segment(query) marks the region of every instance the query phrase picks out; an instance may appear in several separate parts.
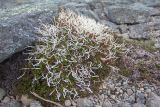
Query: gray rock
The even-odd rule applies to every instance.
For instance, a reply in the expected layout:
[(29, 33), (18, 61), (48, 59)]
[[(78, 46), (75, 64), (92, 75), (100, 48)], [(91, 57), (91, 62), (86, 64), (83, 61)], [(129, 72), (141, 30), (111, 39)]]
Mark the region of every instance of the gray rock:
[(118, 27), (121, 33), (123, 34), (124, 33), (128, 33), (129, 29), (127, 25), (119, 25)]
[(150, 98), (147, 99), (147, 103), (148, 107), (160, 107), (160, 97), (155, 94), (156, 93), (150, 92), (148, 97)]
[(110, 101), (109, 100), (105, 100), (103, 103), (102, 107), (112, 107), (112, 105)]
[[(141, 4), (141, 5), (136, 6), (138, 5), (122, 6), (110, 6), (108, 9), (108, 18), (113, 22), (119, 24), (130, 24), (143, 23), (147, 21), (148, 21), (149, 15), (150, 17), (150, 12), (147, 10), (150, 10), (150, 8), (145, 6), (145, 5)], [(138, 6), (142, 6), (138, 8), (137, 8)]]
[(106, 20), (101, 20), (100, 22), (105, 25), (111, 28), (115, 31), (118, 31), (118, 26), (116, 24)]
[(132, 107), (132, 105), (130, 103), (126, 102), (121, 102), (119, 103), (114, 105), (113, 107)]
[(148, 6), (150, 6), (160, 3), (160, 1), (158, 0), (135, 0), (135, 2), (139, 2), (144, 4)]
[(134, 106), (132, 107), (146, 107), (144, 104), (136, 103), (132, 105)]
[(127, 89), (127, 93), (129, 96), (133, 94), (133, 90), (131, 89)]
[(139, 25), (134, 25), (129, 27), (129, 38), (134, 39), (150, 39), (151, 36), (149, 32), (151, 31), (151, 30), (148, 24), (137, 24)]
[(142, 24), (133, 25), (129, 27), (129, 37), (132, 39), (149, 39), (154, 36), (159, 36), (159, 32), (158, 32), (160, 29), (160, 21), (158, 18), (157, 21), (150, 22)]
[(93, 19), (97, 21), (101, 21), (100, 20), (97, 14), (91, 10), (82, 9), (78, 9), (78, 12), (85, 16)]
[(33, 101), (32, 103), (31, 101), (30, 107), (43, 107), (39, 101)]
[(121, 107), (131, 107), (131, 104), (126, 102), (122, 103)]
[(89, 5), (85, 3), (84, 3), (70, 2), (62, 6), (64, 7), (64, 8), (73, 10), (74, 11), (81, 14), (93, 19), (97, 20), (95, 21), (100, 21), (100, 20), (97, 14), (91, 10)]
[(69, 100), (65, 100), (65, 106), (67, 107), (71, 106), (71, 101)]
[(0, 13), (0, 62), (1, 62), (13, 54), (24, 49), (25, 48), (29, 45), (31, 45), (36, 39), (36, 32), (35, 28), (40, 26), (41, 23), (47, 23), (51, 22), (52, 18), (55, 14), (57, 10), (57, 6), (60, 1), (58, 0), (57, 1), (47, 0), (47, 2), (44, 1), (32, 3), (30, 4), (26, 4), (14, 7), (15, 8), (6, 9), (2, 9)]
[(160, 37), (158, 38), (156, 38), (155, 42), (155, 46), (156, 48), (160, 48)]
[(3, 98), (6, 94), (6, 93), (1, 87), (0, 90), (0, 100), (4, 99)]
[(12, 101), (8, 103), (3, 106), (4, 107), (22, 107), (22, 104), (19, 102), (16, 101)]
[(145, 95), (142, 93), (136, 93), (136, 102), (142, 104), (144, 104), (146, 102)]
[(72, 10), (77, 9), (77, 8), (80, 9), (84, 8), (88, 10), (90, 8), (88, 4), (84, 3), (78, 3), (74, 2), (70, 2), (68, 3), (63, 5), (64, 8), (68, 8)]
[(86, 98), (80, 98), (78, 99), (77, 100), (77, 107), (93, 107), (94, 106), (92, 101)]

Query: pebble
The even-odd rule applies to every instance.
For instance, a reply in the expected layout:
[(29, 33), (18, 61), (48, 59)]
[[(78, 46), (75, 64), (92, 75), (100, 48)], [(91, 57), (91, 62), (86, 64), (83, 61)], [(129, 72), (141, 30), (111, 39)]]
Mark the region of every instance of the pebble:
[(123, 90), (121, 88), (119, 92), (122, 93), (123, 93)]
[(2, 101), (2, 103), (7, 103), (11, 100), (10, 99), (7, 95)]
[(65, 106), (67, 107), (71, 106), (71, 101), (69, 100), (65, 100)]
[(143, 92), (144, 92), (144, 88), (140, 88), (140, 91)]
[(129, 96), (133, 94), (133, 93), (132, 89), (127, 89), (127, 93)]
[(32, 101), (30, 105), (30, 107), (43, 107), (39, 101)]
[(76, 104), (73, 100), (72, 102), (72, 105), (75, 106), (76, 106)]
[[(12, 101), (4, 105), (2, 106), (4, 107), (22, 107), (22, 104), (20, 102), (16, 101)], [(35, 106), (33, 107), (38, 107), (39, 106)], [(34, 106), (30, 106), (32, 107)]]

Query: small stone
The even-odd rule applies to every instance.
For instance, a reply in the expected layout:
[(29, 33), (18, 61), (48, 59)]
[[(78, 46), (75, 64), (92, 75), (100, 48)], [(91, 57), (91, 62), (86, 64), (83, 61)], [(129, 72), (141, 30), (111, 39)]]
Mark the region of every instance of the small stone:
[(148, 94), (150, 95), (147, 97), (149, 97), (147, 101), (147, 103), (148, 107), (160, 107), (160, 97), (155, 94), (155, 93), (152, 92)]
[(99, 96), (100, 100), (103, 100), (105, 97), (105, 95), (103, 94)]
[(117, 95), (120, 93), (117, 91), (116, 94)]
[(136, 102), (135, 101), (135, 95), (131, 95), (129, 98), (129, 102), (132, 103)]
[(86, 98), (80, 98), (78, 99), (77, 100), (77, 107), (93, 107), (93, 102), (90, 100)]
[(132, 89), (127, 89), (127, 93), (129, 96), (133, 94), (133, 93)]
[(30, 107), (43, 107), (39, 101), (32, 101), (30, 105)]
[[(32, 99), (28, 98), (28, 95), (22, 95), (20, 99), (20, 100), (23, 104), (24, 106), (28, 106), (34, 101)], [(17, 95), (16, 97), (17, 101), (19, 98)]]
[(7, 95), (2, 101), (2, 103), (7, 103), (11, 100), (10, 99)]
[(112, 105), (110, 101), (106, 99), (103, 103), (102, 107), (112, 107)]
[(110, 85), (109, 86), (112, 91), (116, 90), (115, 89), (115, 85), (113, 84), (112, 84)]
[(151, 89), (147, 89), (146, 92), (149, 93), (151, 92)]
[(137, 93), (136, 95), (137, 99), (137, 103), (141, 103), (144, 104), (146, 99), (145, 98), (144, 94), (142, 93)]
[(128, 99), (128, 94), (125, 92), (123, 95), (124, 99)]
[(5, 89), (4, 91), (1, 87), (0, 90), (0, 99), (1, 101), (6, 94)]
[(102, 89), (106, 89), (107, 88), (106, 84), (103, 84), (102, 87)]
[[(12, 101), (8, 103), (3, 106), (4, 107), (22, 107), (22, 104), (20, 102), (16, 101)], [(33, 106), (36, 107), (40, 107), (38, 106)], [(32, 105), (31, 107), (33, 107)]]
[(116, 96), (115, 95), (111, 95), (111, 98), (115, 100), (116, 98)]
[(127, 102), (123, 102), (125, 103), (122, 103), (121, 107), (131, 107), (131, 104)]
[(73, 100), (72, 102), (72, 105), (75, 106), (76, 106), (76, 104)]
[(123, 90), (122, 89), (118, 92), (123, 93)]
[(70, 100), (66, 100), (65, 102), (65, 106), (67, 107), (71, 106), (71, 101)]
[(140, 88), (140, 91), (143, 92), (144, 92), (144, 88)]

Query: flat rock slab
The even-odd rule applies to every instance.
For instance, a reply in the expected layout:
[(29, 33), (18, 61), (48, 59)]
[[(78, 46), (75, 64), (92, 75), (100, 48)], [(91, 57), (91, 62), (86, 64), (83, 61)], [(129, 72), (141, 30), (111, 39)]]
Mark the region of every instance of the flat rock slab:
[(114, 6), (110, 6), (108, 9), (108, 16), (111, 21), (118, 24), (131, 24), (142, 23), (147, 22), (149, 17), (150, 17), (153, 10), (151, 7), (148, 7), (140, 3), (135, 3), (130, 5), (124, 6), (118, 6), (120, 5)]
[[(16, 4), (16, 2), (12, 6), (5, 9), (0, 8), (0, 62), (4, 61), (7, 58), (13, 54), (22, 50), (29, 45), (31, 45), (36, 39), (37, 34), (35, 29), (39, 27), (43, 23), (48, 23), (52, 21), (52, 17), (56, 14), (58, 8), (56, 7), (63, 1), (59, 0), (45, 0), (41, 2), (32, 2), (31, 4), (31, 1), (26, 3), (24, 2), (20, 5)], [(11, 2), (7, 0), (4, 2), (6, 0), (1, 0), (3, 1), (0, 1), (1, 4), (5, 4), (9, 2), (11, 3), (15, 1), (23, 1), (23, 0), (15, 0), (11, 0)], [(28, 0), (24, 0), (25, 1), (27, 1)]]

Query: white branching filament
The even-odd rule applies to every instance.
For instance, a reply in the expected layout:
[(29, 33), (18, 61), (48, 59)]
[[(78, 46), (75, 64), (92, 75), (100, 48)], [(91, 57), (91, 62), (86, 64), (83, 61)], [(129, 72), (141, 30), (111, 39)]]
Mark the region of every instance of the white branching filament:
[[(107, 33), (107, 27), (98, 23), (93, 20), (80, 15), (78, 15), (73, 12), (69, 10), (61, 11), (54, 25), (44, 25), (39, 31), (40, 35), (42, 35), (38, 37), (38, 42), (32, 52), (30, 52), (30, 58), (27, 58), (33, 67), (29, 69), (37, 69), (33, 72), (41, 75), (35, 75), (34, 79), (33, 84), (37, 81), (41, 80), (46, 81), (46, 85), (49, 87), (54, 87), (54, 90), (49, 93), (50, 97), (55, 92), (59, 101), (61, 97), (65, 98), (68, 97), (75, 98), (79, 95), (78, 91), (86, 91), (92, 93), (91, 85), (93, 84), (91, 80), (99, 77), (97, 71), (103, 68), (105, 61), (110, 61), (116, 58), (114, 49), (119, 48), (114, 41), (113, 35)], [(106, 65), (110, 63), (106, 63)]]

